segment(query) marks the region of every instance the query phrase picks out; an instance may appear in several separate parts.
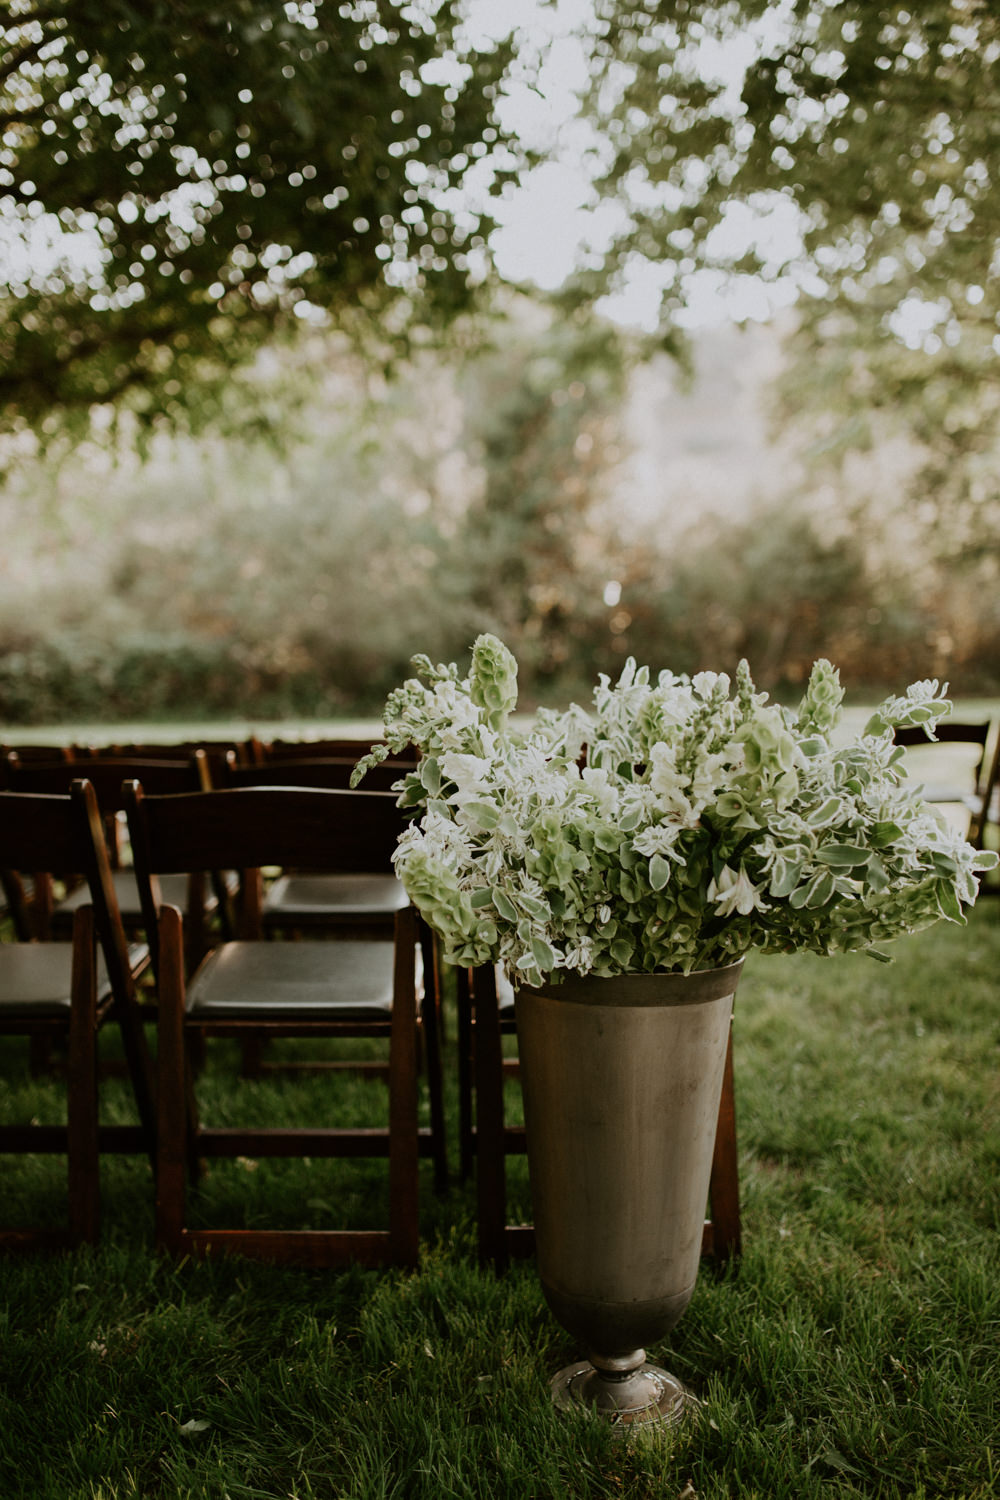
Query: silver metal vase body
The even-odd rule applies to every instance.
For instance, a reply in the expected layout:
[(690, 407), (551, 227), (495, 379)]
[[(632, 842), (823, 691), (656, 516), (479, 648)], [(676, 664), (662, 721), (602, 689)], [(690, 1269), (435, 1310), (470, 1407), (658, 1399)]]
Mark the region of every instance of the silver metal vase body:
[(600, 1373), (599, 1386), (580, 1398), (604, 1405), (605, 1383), (630, 1400), (623, 1388), (645, 1360), (643, 1345), (666, 1336), (687, 1306), (696, 1282), (733, 999), (742, 964), (688, 975), (628, 975), (610, 979), (569, 976), (559, 985), (517, 992), (517, 1024), (539, 1274), (546, 1301), (562, 1326), (583, 1342)]

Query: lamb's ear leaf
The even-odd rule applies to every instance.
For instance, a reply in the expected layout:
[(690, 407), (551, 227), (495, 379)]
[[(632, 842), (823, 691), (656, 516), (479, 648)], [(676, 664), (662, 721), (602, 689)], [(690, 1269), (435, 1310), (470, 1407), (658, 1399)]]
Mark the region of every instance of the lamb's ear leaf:
[(494, 803), (482, 801), (470, 801), (465, 803), (462, 810), (466, 818), (482, 831), (490, 831), (496, 828), (500, 817), (499, 811)]
[(555, 966), (556, 958), (555, 952), (549, 943), (540, 937), (533, 936), (530, 944), (533, 956), (538, 969), (544, 973), (549, 971)]
[(436, 797), (439, 793), (441, 788), (441, 771), (439, 763), (434, 757), (429, 756), (422, 759), (419, 766), (418, 774), (420, 782), (430, 796)]

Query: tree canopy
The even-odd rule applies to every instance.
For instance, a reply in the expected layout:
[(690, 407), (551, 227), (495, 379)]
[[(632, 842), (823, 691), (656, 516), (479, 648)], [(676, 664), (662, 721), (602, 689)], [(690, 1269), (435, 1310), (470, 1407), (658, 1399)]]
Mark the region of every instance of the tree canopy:
[[(384, 347), (469, 306), (474, 284), (489, 275), (489, 220), (473, 205), (517, 176), (525, 155), (499, 127), (497, 101), (516, 46), (475, 43), (462, 18), (462, 0), (175, 0), (139, 6), (127, 0), (10, 0), (0, 53), (0, 431), (122, 400), (144, 415), (214, 412), (236, 369), (266, 343), (312, 326), (377, 330)], [(1000, 9), (981, 0), (596, 0), (584, 32), (594, 83), (581, 108), (591, 133), (596, 199), (620, 205), (622, 227), (609, 246), (595, 246), (571, 294), (594, 300), (637, 277), (659, 289), (659, 331), (665, 339), (706, 274), (794, 291), (804, 360), (792, 401), (814, 400), (818, 446), (858, 441), (881, 411), (933, 436), (936, 491), (981, 517), (1000, 431), (1000, 298), (996, 123), (1000, 109)]]
[(449, 317), (468, 304), (489, 226), (459, 189), (470, 170), (495, 188), (518, 164), (494, 120), (497, 89), (510, 57), (505, 47), (475, 48), (451, 1), (407, 0), (176, 0), (139, 5), (126, 0), (12, 0), (0, 33), (0, 428), (44, 424), (48, 417), (126, 398), (139, 413), (174, 413), (199, 402), (210, 408), (233, 368), (247, 361), (263, 343), (311, 324), (344, 327), (378, 318), (382, 337)]
[(589, 296), (639, 279), (657, 289), (659, 332), (666, 337), (701, 278), (738, 293), (742, 276), (796, 301), (798, 360), (786, 389), (785, 416), (805, 416), (816, 452), (833, 457), (895, 427), (928, 452), (918, 486), (933, 511), (945, 511), (959, 547), (988, 545), (1000, 521), (995, 471), (1000, 447), (1000, 137), (1000, 8), (983, 0), (641, 0), (595, 0), (594, 83), (587, 107), (593, 126), (598, 194), (621, 205), (624, 228), (581, 280)]
[(691, 273), (702, 267), (721, 267), (774, 280), (789, 276), (804, 292), (867, 304), (891, 332), (917, 331), (950, 340), (976, 326), (994, 336), (1000, 293), (991, 268), (1000, 238), (996, 120), (1000, 106), (1000, 11), (981, 0), (791, 0), (776, 6), (761, 0), (647, 0), (626, 7), (618, 0), (595, 0), (599, 24), (594, 50), (598, 72), (589, 104), (605, 163), (598, 188), (622, 201), (629, 219), (604, 268), (620, 278), (643, 257), (661, 270), (665, 313), (682, 306)]

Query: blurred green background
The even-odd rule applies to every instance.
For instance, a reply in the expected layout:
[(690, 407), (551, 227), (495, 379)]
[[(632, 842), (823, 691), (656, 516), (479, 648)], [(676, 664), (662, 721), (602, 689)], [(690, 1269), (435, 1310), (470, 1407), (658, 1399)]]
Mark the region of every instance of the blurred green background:
[(502, 635), (521, 661), (522, 706), (579, 696), (631, 654), (655, 668), (731, 670), (746, 655), (760, 687), (794, 698), (816, 656), (832, 658), (856, 701), (935, 675), (964, 700), (1000, 693), (997, 521), (1000, 432), (995, 118), (1000, 20), (982, 7), (714, 4), (626, 7), (612, 0), (423, 6), (287, 4), (258, 0), (210, 11), (184, 0), (169, 16), (91, 0), (39, 9), (16, 0), (0, 33), (0, 717), (9, 730), (60, 724), (370, 719), (415, 652), (460, 660), (479, 631)]

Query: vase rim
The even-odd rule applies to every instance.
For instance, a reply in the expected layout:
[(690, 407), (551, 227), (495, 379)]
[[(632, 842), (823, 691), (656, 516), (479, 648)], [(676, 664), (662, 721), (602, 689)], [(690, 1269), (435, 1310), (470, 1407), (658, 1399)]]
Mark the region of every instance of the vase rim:
[(729, 997), (735, 994), (743, 966), (743, 957), (733, 963), (710, 969), (694, 970), (687, 973), (672, 971), (636, 972), (607, 977), (566, 973), (559, 983), (532, 987), (520, 986), (526, 993), (565, 1003), (613, 1006), (665, 1006), (698, 1004)]

